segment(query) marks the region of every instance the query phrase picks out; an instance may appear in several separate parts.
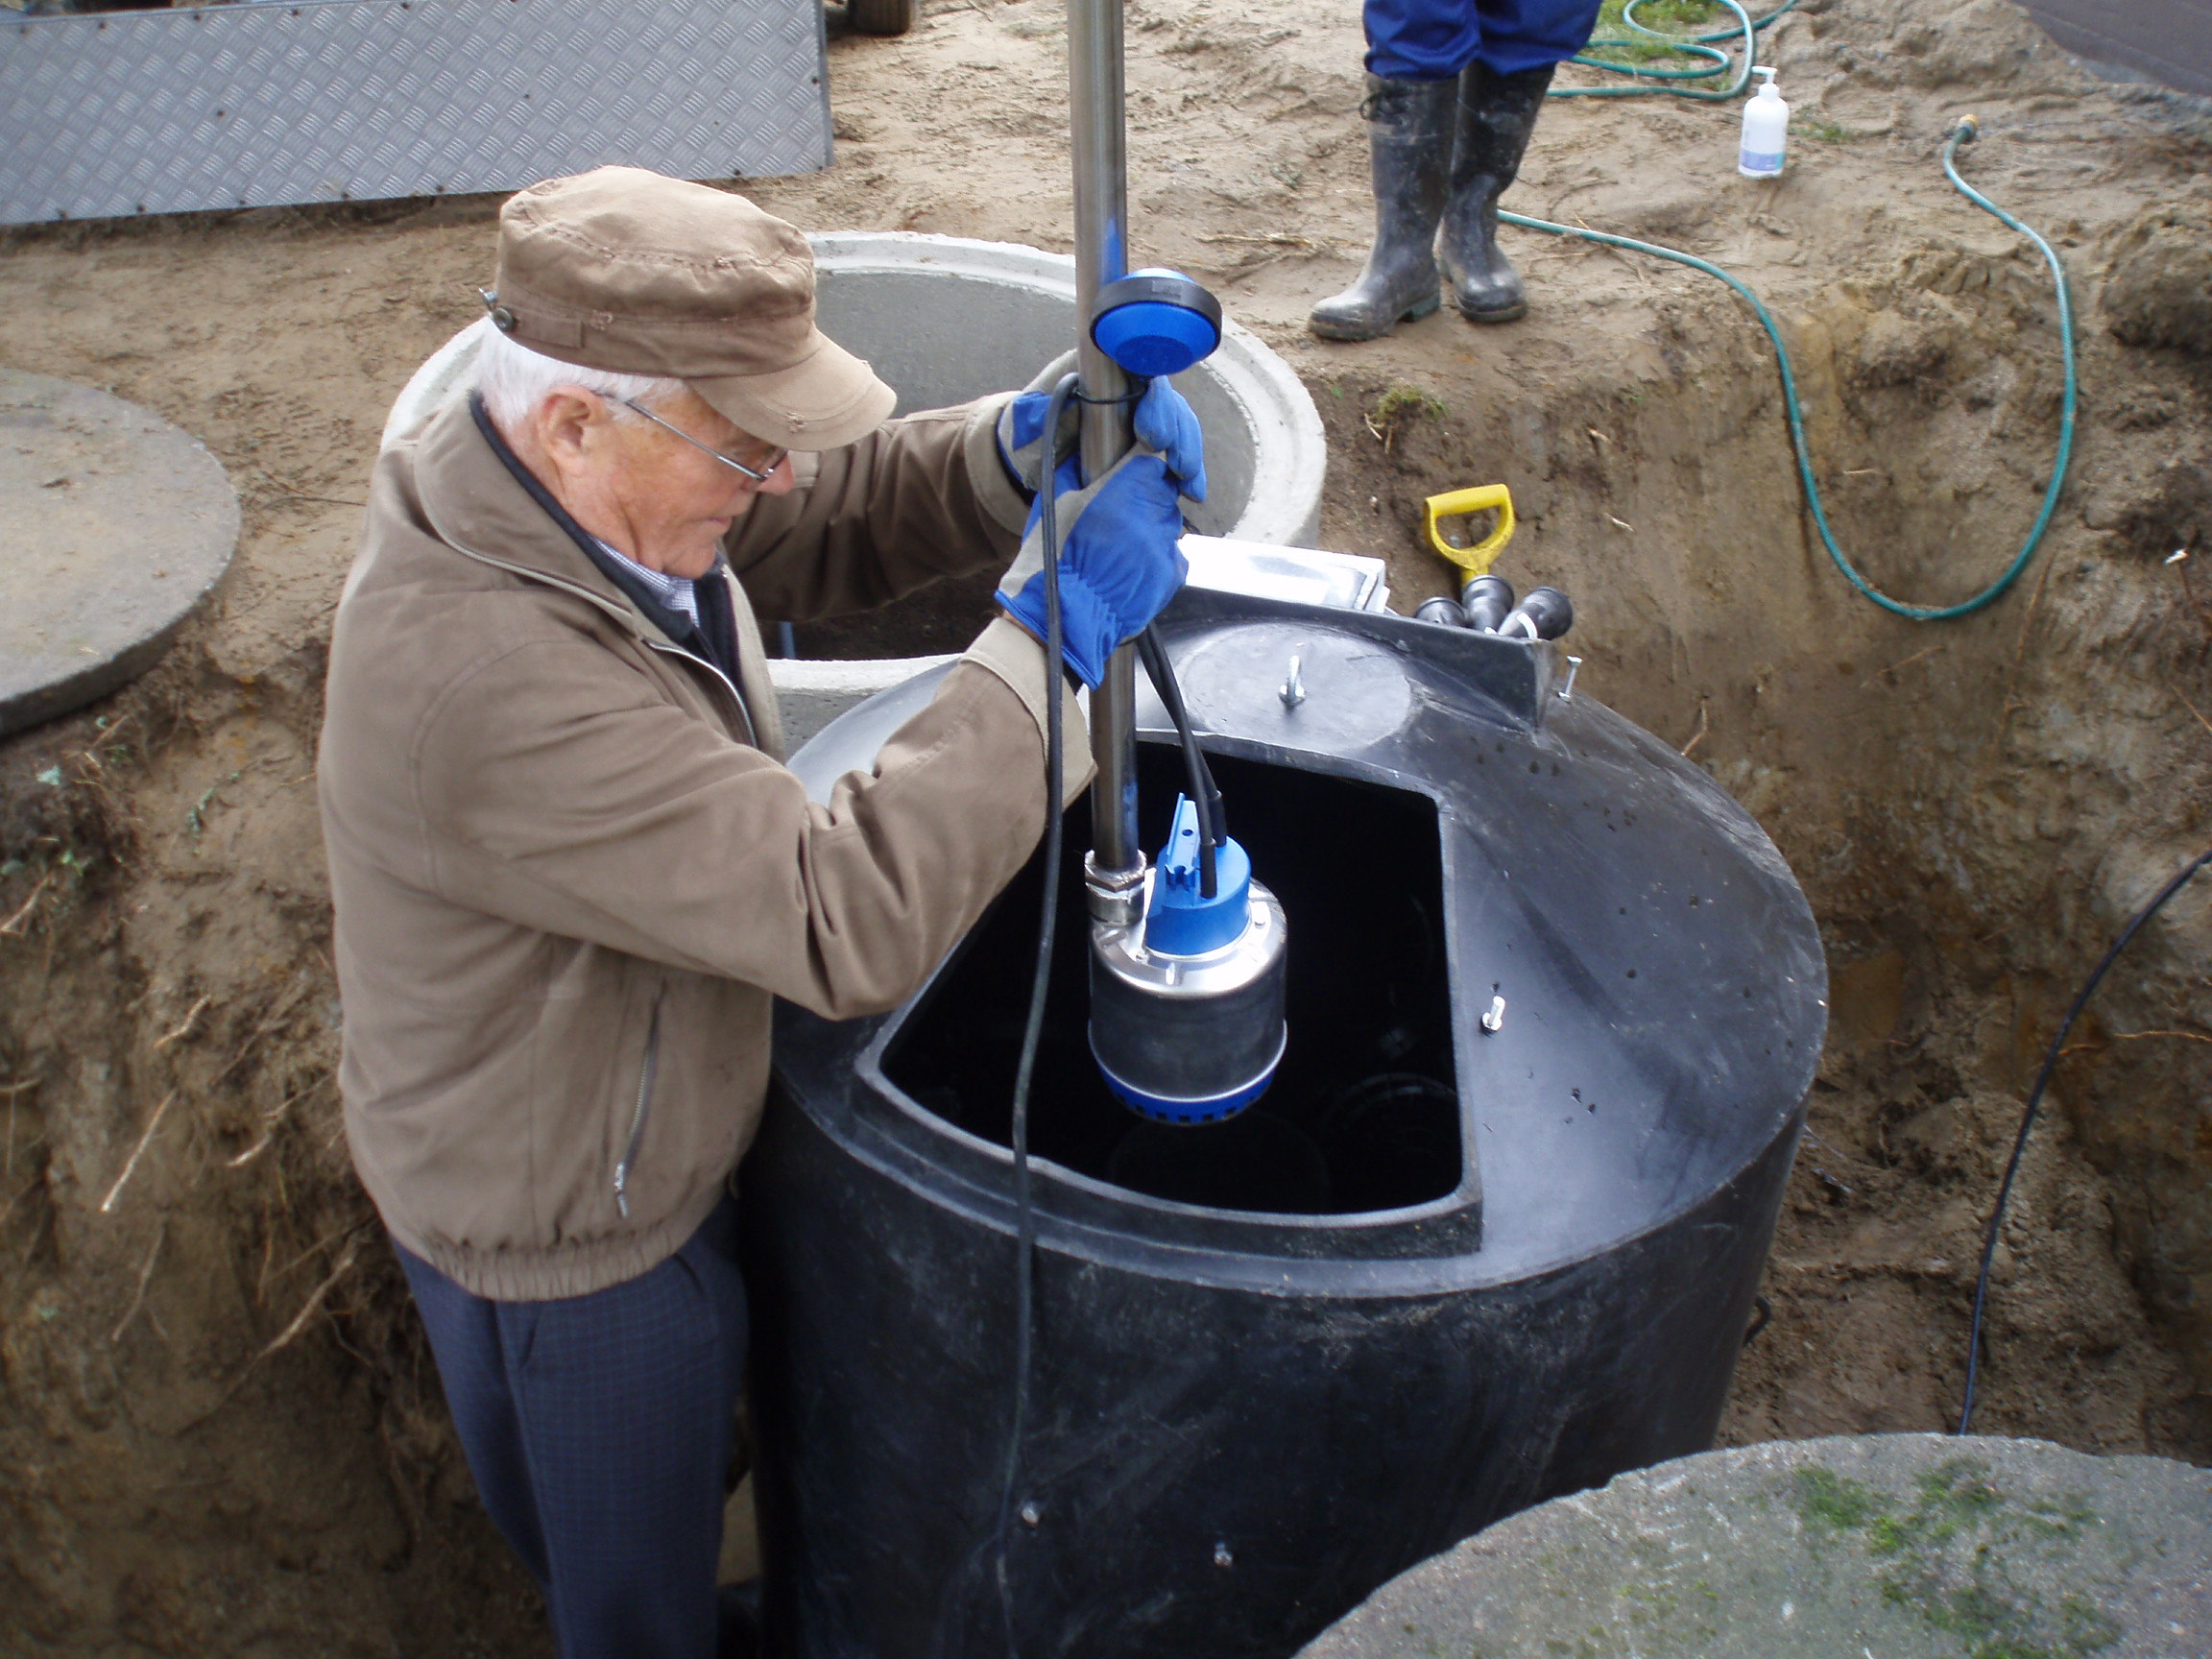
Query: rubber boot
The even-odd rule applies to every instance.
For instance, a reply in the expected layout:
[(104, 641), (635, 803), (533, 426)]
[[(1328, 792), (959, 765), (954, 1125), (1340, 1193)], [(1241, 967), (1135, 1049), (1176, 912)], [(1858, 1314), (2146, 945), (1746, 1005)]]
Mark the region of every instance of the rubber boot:
[(1388, 79), (1370, 75), (1362, 113), (1368, 125), (1377, 224), (1375, 240), (1360, 276), (1349, 289), (1313, 306), (1309, 320), (1312, 332), (1327, 340), (1362, 341), (1386, 335), (1399, 322), (1420, 318), (1440, 308), (1440, 284), (1433, 245), (1444, 202), (1457, 93), (1456, 82)]
[(1456, 133), (1440, 241), (1443, 264), (1457, 308), (1473, 323), (1498, 323), (1520, 319), (1527, 311), (1524, 283), (1497, 243), (1499, 199), (1516, 177), (1556, 66), (1551, 65), (1501, 76), (1476, 61), (1460, 75)]

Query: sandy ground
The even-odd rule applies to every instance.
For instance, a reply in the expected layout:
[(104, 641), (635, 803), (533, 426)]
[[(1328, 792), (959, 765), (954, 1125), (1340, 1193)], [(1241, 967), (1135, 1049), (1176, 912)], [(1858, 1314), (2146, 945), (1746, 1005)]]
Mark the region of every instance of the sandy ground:
[[(1762, 817), (1814, 896), (1836, 970), (1836, 1022), (1767, 1287), (1776, 1314), (1741, 1369), (1725, 1439), (1944, 1426), (1958, 1397), (1973, 1253), (2022, 1087), (2074, 981), (2207, 823), (2211, 631), (2164, 555), (2212, 535), (2212, 372), (2192, 330), (2187, 260), (2212, 240), (2203, 112), (2084, 77), (2002, 0), (1814, 0), (1768, 36), (1799, 115), (1791, 171), (1774, 185), (1736, 178), (1734, 108), (1589, 99), (1549, 106), (1513, 206), (1678, 246), (1725, 264), (1769, 299), (1793, 341), (1831, 514), (1873, 578), (1921, 601), (1960, 598), (2007, 562), (2032, 516), (2056, 431), (2057, 363), (2048, 285), (2017, 238), (1953, 193), (1934, 160), (1947, 119), (1971, 107), (1987, 132), (1965, 162), (1976, 182), (2060, 244), (2081, 310), (2085, 422), (2065, 508), (2019, 592), (1973, 621), (1920, 629), (1854, 598), (1805, 530), (1768, 358), (1748, 315), (1709, 277), (1584, 245), (1510, 232), (1535, 301), (1525, 324), (1479, 331), (1447, 312), (1366, 347), (1312, 342), (1303, 312), (1355, 272), (1368, 232), (1354, 6), (1145, 0), (1130, 6), (1132, 197), (1139, 256), (1199, 274), (1308, 380), (1333, 437), (1324, 543), (1387, 557), (1403, 609), (1449, 580), (1416, 538), (1421, 497), (1455, 484), (1509, 481), (1525, 524), (1501, 569), (1575, 594), (1585, 688), (1689, 750)], [(336, 1013), (310, 777), (324, 648), (383, 412), (416, 363), (477, 312), (496, 203), (473, 199), (35, 229), (0, 237), (0, 361), (106, 386), (183, 424), (224, 460), (245, 502), (245, 539), (221, 602), (153, 676), (98, 709), (0, 746), (0, 919), (21, 919), (0, 941), (0, 1652), (470, 1654), (542, 1650), (536, 1600), (476, 1512), (380, 1237), (347, 1173), (329, 1085)], [(2207, 900), (2188, 895), (2144, 938), (2078, 1038), (2001, 1251), (1983, 1430), (2212, 1459), (2212, 1088), (2202, 1030)], [(936, 0), (902, 40), (832, 36), (836, 166), (742, 188), (794, 222), (1069, 245), (1059, 12), (1050, 0)], [(837, 637), (839, 649), (901, 649), (917, 619), (892, 613)], [(1375, 421), (1398, 388), (1435, 402)]]

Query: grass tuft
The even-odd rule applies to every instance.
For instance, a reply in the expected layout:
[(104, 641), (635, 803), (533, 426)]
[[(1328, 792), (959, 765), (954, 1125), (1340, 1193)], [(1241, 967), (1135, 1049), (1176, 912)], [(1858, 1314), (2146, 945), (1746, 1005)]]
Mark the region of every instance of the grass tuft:
[(1424, 418), (1440, 419), (1448, 412), (1445, 403), (1434, 395), (1408, 384), (1400, 383), (1390, 386), (1365, 414), (1365, 421), (1369, 430), (1383, 445), (1386, 452), (1393, 448), (1396, 439), (1409, 423)]
[[(1649, 63), (1676, 57), (1664, 42), (1645, 39), (1623, 14), (1628, 0), (1603, 0), (1593, 39), (1628, 42), (1624, 44), (1600, 46), (1587, 55), (1623, 63)], [(1708, 32), (1719, 21), (1732, 22), (1734, 17), (1710, 0), (1648, 0), (1637, 9), (1636, 24), (1689, 36)]]

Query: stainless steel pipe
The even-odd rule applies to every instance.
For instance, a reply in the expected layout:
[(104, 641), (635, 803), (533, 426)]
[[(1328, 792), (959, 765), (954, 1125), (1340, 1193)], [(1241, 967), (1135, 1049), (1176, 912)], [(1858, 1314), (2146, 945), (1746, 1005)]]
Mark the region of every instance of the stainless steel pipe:
[[(1068, 0), (1070, 89), (1080, 375), (1086, 401), (1081, 414), (1081, 457), (1087, 477), (1100, 476), (1133, 443), (1127, 376), (1092, 340), (1088, 325), (1097, 291), (1127, 272), (1125, 100), (1122, 0)], [(1094, 849), (1086, 864), (1094, 916), (1120, 921), (1146, 864), (1138, 837), (1135, 758), (1135, 652), (1126, 644), (1115, 653), (1092, 703), (1092, 743), (1096, 774), (1093, 794)]]

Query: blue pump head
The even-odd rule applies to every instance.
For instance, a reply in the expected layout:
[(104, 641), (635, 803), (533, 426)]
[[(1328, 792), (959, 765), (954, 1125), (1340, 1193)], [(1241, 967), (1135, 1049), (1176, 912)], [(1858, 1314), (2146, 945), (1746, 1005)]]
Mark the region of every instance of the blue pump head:
[(1169, 269), (1148, 268), (1128, 275), (1103, 287), (1096, 296), (1091, 327), (1093, 340), (1114, 362), (1132, 375), (1150, 377), (1178, 374), (1214, 352), (1223, 335), (1219, 301), (1201, 284)]
[(1196, 805), (1187, 797), (1179, 796), (1168, 840), (1158, 859), (1144, 923), (1144, 944), (1147, 950), (1187, 957), (1208, 954), (1237, 940), (1247, 926), (1249, 907), (1250, 865), (1248, 856), (1234, 838), (1225, 839), (1215, 850), (1216, 891), (1212, 899), (1202, 896), (1200, 832)]

